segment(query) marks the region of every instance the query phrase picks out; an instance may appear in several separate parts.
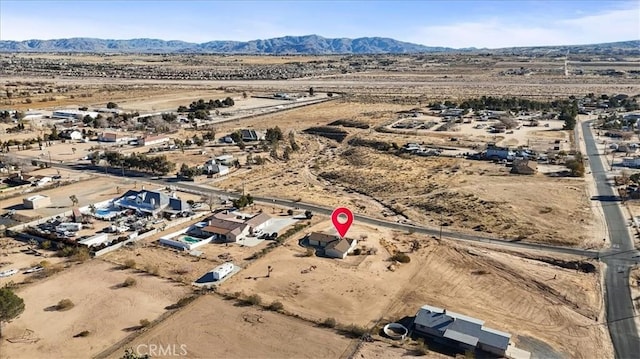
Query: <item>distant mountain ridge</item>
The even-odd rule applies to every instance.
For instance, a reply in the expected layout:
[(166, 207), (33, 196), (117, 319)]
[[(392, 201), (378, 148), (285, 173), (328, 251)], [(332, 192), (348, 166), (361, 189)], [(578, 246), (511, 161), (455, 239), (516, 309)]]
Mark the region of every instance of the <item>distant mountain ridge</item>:
[(117, 40), (90, 38), (73, 38), (49, 40), (0, 41), (0, 52), (39, 52), (112, 53), (193, 53), (216, 54), (254, 54), (258, 55), (287, 54), (306, 54), (319, 55), (342, 54), (380, 54), (384, 53), (395, 54), (451, 52), (474, 52), (515, 53), (549, 51), (568, 51), (601, 53), (610, 51), (628, 53), (640, 52), (640, 40), (602, 44), (586, 45), (525, 47), (485, 50), (472, 48), (466, 49), (457, 49), (446, 47), (432, 47), (380, 37), (344, 38), (326, 38), (316, 35), (289, 36), (243, 42), (239, 41), (213, 41), (201, 43), (193, 43), (175, 40), (170, 41), (143, 38), (126, 40)]
[(82, 52), (105, 53), (216, 53), (227, 54), (364, 54), (387, 53), (414, 53), (450, 51), (454, 49), (439, 47), (430, 47), (396, 40), (388, 38), (375, 37), (330, 39), (315, 35), (305, 36), (288, 36), (276, 38), (243, 42), (237, 41), (213, 41), (202, 43), (192, 43), (181, 41), (167, 41), (154, 39), (109, 40), (92, 38), (76, 38), (48, 40), (0, 41), (0, 52)]

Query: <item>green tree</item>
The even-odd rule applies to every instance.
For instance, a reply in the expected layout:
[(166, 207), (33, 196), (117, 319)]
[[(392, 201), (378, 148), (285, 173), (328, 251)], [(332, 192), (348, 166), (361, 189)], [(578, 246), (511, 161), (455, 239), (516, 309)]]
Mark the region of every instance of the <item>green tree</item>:
[(233, 206), (239, 209), (240, 209), (252, 204), (253, 202), (253, 197), (249, 194), (245, 195), (243, 195), (236, 199), (232, 200)]
[(5, 287), (0, 289), (0, 338), (2, 337), (2, 333), (1, 328), (3, 322), (9, 322), (14, 319), (22, 313), (24, 312), (25, 306), (23, 299), (14, 294), (12, 290)]
[(78, 199), (76, 195), (73, 195), (69, 196), (70, 201), (71, 200), (73, 208), (74, 206), (75, 208), (78, 204)]
[(309, 96), (314, 96), (314, 88), (312, 87), (310, 87), (308, 93), (309, 91)]
[(559, 120), (564, 121), (563, 129), (568, 130), (574, 130), (576, 123), (576, 117), (578, 113), (577, 103), (573, 102), (572, 104), (567, 106), (563, 106), (559, 115)]
[(565, 162), (566, 167), (570, 170), (570, 176), (575, 177), (584, 177), (585, 172), (585, 168), (583, 155), (579, 151), (574, 155), (574, 159), (570, 159)]
[(274, 143), (276, 143), (284, 138), (281, 129), (277, 126), (273, 128), (268, 128), (265, 135), (265, 139), (273, 144)]
[(151, 357), (147, 354), (141, 355), (136, 353), (132, 348), (126, 348), (124, 354), (120, 359), (148, 359)]
[(107, 108), (110, 109), (118, 108), (118, 105), (116, 103), (112, 102), (108, 102), (106, 105)]

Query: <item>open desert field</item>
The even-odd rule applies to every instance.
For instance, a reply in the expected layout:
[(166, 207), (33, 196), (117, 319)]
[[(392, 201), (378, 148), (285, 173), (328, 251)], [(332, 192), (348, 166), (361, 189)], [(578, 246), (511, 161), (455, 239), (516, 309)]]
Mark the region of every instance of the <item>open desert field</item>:
[[(8, 341), (2, 341), (1, 348), (3, 358), (27, 358), (42, 357), (75, 358), (92, 356), (104, 350), (136, 330), (142, 319), (154, 320), (165, 312), (165, 307), (175, 303), (189, 292), (189, 288), (166, 280), (128, 270), (117, 269), (112, 264), (97, 260), (92, 260), (46, 280), (17, 290), (17, 294), (25, 300), (26, 311), (3, 330), (3, 335), (8, 339), (26, 337), (32, 341), (12, 343)], [(70, 299), (76, 306), (66, 311), (52, 309), (59, 301), (66, 298)], [(123, 288), (119, 286), (128, 276), (134, 278), (138, 283), (133, 287)], [(74, 338), (74, 335), (86, 330), (90, 332), (90, 336)]]
[[(239, 306), (213, 295), (204, 295), (163, 322), (126, 345), (141, 354), (148, 354), (148, 346), (152, 344), (174, 347), (179, 351), (182, 344), (189, 358), (339, 358), (349, 345), (350, 340), (332, 330), (322, 329), (304, 321), (254, 307)], [(124, 348), (109, 357), (115, 359), (121, 357)]]
[[(348, 235), (353, 238), (368, 237), (358, 245), (378, 248), (377, 254), (365, 256), (349, 256), (344, 260), (305, 256), (305, 250), (292, 240), (255, 262), (239, 275), (230, 279), (221, 289), (227, 293), (242, 292), (248, 295), (258, 293), (266, 303), (277, 300), (282, 302), (286, 310), (311, 320), (320, 321), (331, 317), (344, 324), (371, 326), (414, 315), (422, 304), (436, 305), (464, 314), (486, 320), (487, 326), (512, 333), (519, 347), (536, 352), (541, 348), (528, 344), (537, 340), (549, 344), (561, 356), (589, 358), (596, 352), (606, 356), (610, 349), (606, 330), (596, 323), (601, 311), (599, 275), (558, 267), (538, 259), (524, 259), (518, 256), (486, 249), (470, 249), (444, 241), (440, 243), (413, 234), (373, 229), (354, 225)], [(412, 261), (407, 264), (389, 262), (390, 253), (396, 250), (407, 252)], [(323, 222), (308, 230), (329, 230), (330, 223)], [(269, 278), (261, 277), (269, 264), (274, 268)]]
[[(340, 143), (318, 136), (299, 133), (303, 129), (346, 118), (374, 127), (394, 120), (395, 112), (408, 107), (375, 105), (338, 101), (268, 116), (260, 122), (252, 119), (242, 123), (248, 127), (263, 129), (271, 123), (277, 123), (285, 134), (293, 130), (302, 150), (292, 153), (290, 161), (269, 161), (261, 166), (253, 166), (249, 175), (229, 177), (216, 182), (213, 186), (234, 191), (243, 186), (252, 194), (268, 196), (277, 193), (279, 197), (331, 206), (346, 205), (359, 213), (377, 217), (404, 219), (423, 225), (437, 227), (442, 222), (451, 228), (489, 233), (497, 237), (520, 240), (591, 247), (601, 245), (601, 241), (592, 229), (600, 225), (591, 212), (589, 196), (584, 182), (579, 179), (551, 177), (541, 173), (534, 176), (516, 176), (509, 174), (509, 168), (488, 162), (446, 157), (421, 157), (378, 150), (351, 142), (355, 139), (400, 146), (410, 142), (449, 147), (471, 152), (473, 146), (481, 146), (492, 141), (512, 146), (527, 144), (542, 152), (552, 147), (557, 139), (567, 151), (571, 148), (569, 132), (558, 130), (557, 120), (549, 129), (523, 127), (518, 133), (492, 136), (469, 132), (428, 132), (417, 134), (380, 133), (369, 129), (340, 128), (347, 132), (345, 140)], [(220, 127), (230, 132), (238, 128)], [(453, 135), (458, 140), (454, 143), (449, 140)]]

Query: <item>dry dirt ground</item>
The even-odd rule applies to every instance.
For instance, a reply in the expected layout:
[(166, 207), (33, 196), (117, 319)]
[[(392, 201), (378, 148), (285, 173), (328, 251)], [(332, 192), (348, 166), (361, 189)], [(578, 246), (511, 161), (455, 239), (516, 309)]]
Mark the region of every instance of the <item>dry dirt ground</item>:
[[(31, 343), (11, 343), (5, 340), (0, 343), (3, 358), (27, 358), (46, 357), (69, 358), (88, 357), (96, 354), (135, 331), (142, 319), (154, 320), (165, 312), (165, 307), (175, 303), (189, 292), (189, 288), (166, 280), (129, 270), (116, 269), (112, 264), (97, 260), (92, 260), (45, 280), (17, 290), (17, 294), (25, 300), (26, 310), (20, 317), (9, 324), (3, 331), (4, 338), (20, 338), (29, 331), (33, 331), (26, 336), (35, 341)], [(66, 297), (76, 305), (67, 311), (57, 311), (50, 308)], [(136, 287), (121, 288), (120, 284), (128, 277), (133, 277), (137, 282)], [(72, 337), (85, 330), (91, 331), (89, 336), (78, 338)]]
[(32, 246), (27, 243), (16, 240), (12, 238), (0, 238), (0, 271), (12, 269), (17, 269), (20, 271), (13, 276), (0, 278), (0, 288), (12, 282), (15, 284), (28, 283), (39, 280), (39, 275), (32, 273), (24, 273), (24, 271), (39, 265), (44, 261), (51, 265), (57, 265), (65, 261), (65, 258), (57, 257), (54, 252), (43, 250), (37, 250), (43, 255), (37, 256), (25, 251)]
[[(606, 357), (612, 351), (606, 330), (598, 325), (596, 320), (601, 310), (599, 276), (557, 267), (538, 260), (528, 259), (487, 249), (470, 249), (446, 241), (440, 244), (416, 235), (356, 226), (347, 234), (352, 238), (368, 235), (362, 245), (379, 248), (376, 255), (362, 256), (350, 256), (345, 260), (339, 260), (305, 256), (305, 251), (293, 238), (222, 285), (221, 290), (230, 293), (259, 294), (266, 303), (277, 299), (283, 303), (286, 310), (311, 320), (319, 321), (332, 317), (344, 324), (372, 325), (414, 315), (422, 304), (431, 304), (485, 320), (489, 327), (513, 333), (516, 344), (524, 337), (531, 337), (545, 342), (562, 355), (579, 358)], [(407, 251), (412, 260), (409, 264), (394, 264), (388, 261), (391, 252), (396, 250)], [(247, 279), (261, 276), (270, 264), (273, 268), (270, 278)], [(328, 230), (331, 225), (327, 222), (323, 222), (308, 230)], [(419, 241), (421, 248), (414, 252), (409, 251), (415, 238)]]
[[(348, 346), (351, 341), (331, 330), (322, 329), (304, 321), (254, 307), (239, 306), (233, 301), (227, 301), (213, 295), (207, 295), (199, 298), (188, 306), (126, 345), (145, 354), (150, 344), (178, 347), (183, 344), (189, 358), (339, 358)], [(121, 357), (124, 348), (109, 357), (114, 359)]]
[[(409, 108), (400, 106), (374, 104), (366, 105), (339, 101), (285, 112), (243, 122), (247, 127), (266, 128), (266, 124), (277, 123), (285, 134), (293, 130), (302, 149), (287, 162), (270, 160), (263, 166), (253, 166), (247, 175), (229, 177), (215, 182), (214, 186), (235, 191), (244, 184), (246, 191), (255, 195), (272, 195), (330, 206), (345, 205), (362, 214), (381, 217), (400, 212), (416, 223), (437, 227), (442, 220), (446, 226), (469, 231), (475, 230), (510, 239), (591, 247), (602, 245), (592, 229), (599, 224), (591, 212), (585, 182), (579, 179), (552, 178), (542, 174), (531, 176), (516, 176), (508, 174), (509, 168), (487, 162), (441, 157), (427, 158), (381, 152), (367, 147), (348, 145), (348, 140), (356, 137), (402, 145), (409, 142), (424, 142), (436, 145), (450, 145), (450, 133), (431, 133), (420, 135), (377, 133), (371, 129), (361, 130), (342, 128), (348, 132), (348, 137), (343, 143), (300, 133), (302, 129), (318, 125), (324, 125), (337, 119), (346, 118), (377, 126), (395, 117), (395, 111)], [(549, 148), (555, 139), (568, 140), (567, 132), (538, 128), (523, 136), (543, 150)], [(482, 138), (470, 136), (465, 145), (478, 144), (491, 140), (489, 136)], [(232, 131), (238, 128), (220, 126), (220, 132)], [(466, 139), (464, 132), (454, 135)]]

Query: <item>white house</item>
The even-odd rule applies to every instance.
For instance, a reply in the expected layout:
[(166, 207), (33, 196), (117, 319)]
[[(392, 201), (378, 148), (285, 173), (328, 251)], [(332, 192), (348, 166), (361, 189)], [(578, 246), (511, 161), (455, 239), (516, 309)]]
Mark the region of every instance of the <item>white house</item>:
[(250, 226), (250, 232), (255, 233), (260, 232), (272, 222), (272, 218), (267, 214), (263, 212), (247, 220), (245, 223)]
[(47, 207), (52, 204), (49, 196), (37, 194), (36, 195), (28, 197), (23, 199), (23, 205), (25, 208), (32, 209), (36, 209), (46, 207)]
[(205, 164), (204, 168), (204, 172), (207, 174), (217, 174), (221, 176), (229, 174), (229, 167), (210, 161), (209, 161)]
[(52, 112), (52, 118), (65, 119), (81, 119), (88, 115), (89, 116), (95, 119), (98, 115), (98, 112), (88, 111), (83, 111), (71, 109), (65, 110), (57, 110)]
[(81, 140), (83, 137), (82, 132), (77, 130), (69, 129), (71, 130), (65, 130), (60, 132), (59, 135), (62, 138), (73, 140)]
[(159, 136), (145, 136), (138, 139), (138, 145), (143, 146), (149, 146), (161, 144), (165, 143), (170, 141), (170, 138), (166, 136), (161, 135)]
[(100, 233), (93, 236), (78, 241), (79, 244), (89, 247), (102, 244), (108, 242), (108, 234), (106, 233)]

